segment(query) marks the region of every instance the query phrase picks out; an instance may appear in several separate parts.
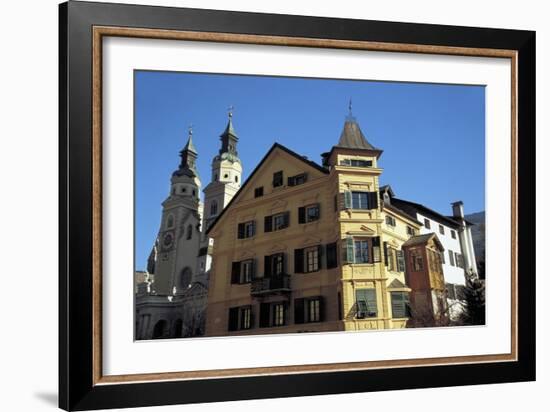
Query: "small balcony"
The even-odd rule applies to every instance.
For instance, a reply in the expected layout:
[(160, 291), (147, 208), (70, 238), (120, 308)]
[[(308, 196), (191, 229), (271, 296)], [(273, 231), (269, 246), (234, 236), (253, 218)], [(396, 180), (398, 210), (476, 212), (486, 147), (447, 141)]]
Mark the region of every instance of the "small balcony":
[(291, 290), (290, 285), (290, 275), (279, 275), (277, 276), (260, 278), (254, 279), (251, 283), (251, 295), (256, 297), (268, 295), (273, 294), (286, 293), (290, 293)]

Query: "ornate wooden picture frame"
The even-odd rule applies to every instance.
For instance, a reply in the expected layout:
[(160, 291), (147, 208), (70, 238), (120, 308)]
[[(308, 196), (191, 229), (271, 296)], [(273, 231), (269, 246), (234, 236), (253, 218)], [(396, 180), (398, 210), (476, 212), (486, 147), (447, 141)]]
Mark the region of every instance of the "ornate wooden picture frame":
[[(79, 410), (313, 395), (523, 381), (535, 380), (535, 231), (535, 32), (523, 31), (294, 16), (82, 2), (60, 4), (59, 50), (60, 58), (59, 80), (60, 88), (60, 165), (59, 384), (59, 406), (66, 410)], [(117, 37), (317, 48), (500, 58), (511, 60), (511, 188), (511, 297), (510, 353), (499, 354), (314, 364), (136, 374), (108, 375), (103, 373), (102, 332), (102, 233), (105, 223), (102, 219), (103, 183), (110, 178), (102, 172), (102, 57), (102, 42), (107, 37)]]

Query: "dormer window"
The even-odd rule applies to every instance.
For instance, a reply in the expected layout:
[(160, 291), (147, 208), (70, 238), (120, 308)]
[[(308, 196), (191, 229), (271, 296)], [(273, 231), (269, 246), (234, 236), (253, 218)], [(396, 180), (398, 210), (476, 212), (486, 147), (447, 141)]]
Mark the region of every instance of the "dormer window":
[(278, 171), (273, 174), (273, 187), (279, 187), (283, 185), (283, 171)]
[(295, 186), (300, 185), (306, 183), (307, 179), (307, 174), (305, 173), (304, 173), (294, 176), (288, 177), (288, 186)]

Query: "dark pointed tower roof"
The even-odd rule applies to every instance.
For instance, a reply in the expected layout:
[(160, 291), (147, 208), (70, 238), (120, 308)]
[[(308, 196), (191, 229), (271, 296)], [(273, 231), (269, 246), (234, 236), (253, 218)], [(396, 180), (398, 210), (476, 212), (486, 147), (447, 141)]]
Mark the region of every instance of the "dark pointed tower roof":
[(330, 151), (321, 154), (323, 161), (323, 166), (328, 167), (330, 158), (335, 149), (345, 149), (367, 151), (373, 152), (378, 159), (383, 151), (369, 143), (362, 131), (356, 119), (352, 113), (352, 104), (350, 99), (348, 116), (346, 116), (344, 126), (337, 144), (332, 147)]
[(355, 118), (352, 114), (352, 105), (350, 99), (349, 107), (349, 111), (348, 115), (345, 120), (344, 128), (343, 129), (338, 143), (336, 147), (352, 149), (375, 150), (375, 151), (379, 150), (368, 142)]
[(233, 114), (233, 107), (231, 106), (228, 113), (228, 122), (224, 131), (220, 136), (220, 139), (222, 143), (219, 153), (220, 156), (228, 156), (235, 159), (238, 159), (237, 145), (239, 138), (235, 131), (232, 120)]
[(193, 132), (192, 127), (189, 127), (188, 138), (187, 142), (183, 149), (180, 152), (181, 161), (178, 169), (173, 174), (173, 176), (184, 176), (194, 177), (199, 175), (196, 168), (196, 160), (198, 156), (198, 153), (193, 143), (192, 138)]

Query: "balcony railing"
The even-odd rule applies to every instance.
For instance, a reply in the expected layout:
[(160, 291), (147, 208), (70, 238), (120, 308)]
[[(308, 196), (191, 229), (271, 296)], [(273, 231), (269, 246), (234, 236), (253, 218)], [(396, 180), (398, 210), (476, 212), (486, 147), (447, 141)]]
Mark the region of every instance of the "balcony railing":
[(259, 278), (253, 280), (251, 284), (251, 296), (257, 296), (280, 293), (287, 293), (291, 291), (290, 286), (290, 275), (278, 275), (278, 276)]

